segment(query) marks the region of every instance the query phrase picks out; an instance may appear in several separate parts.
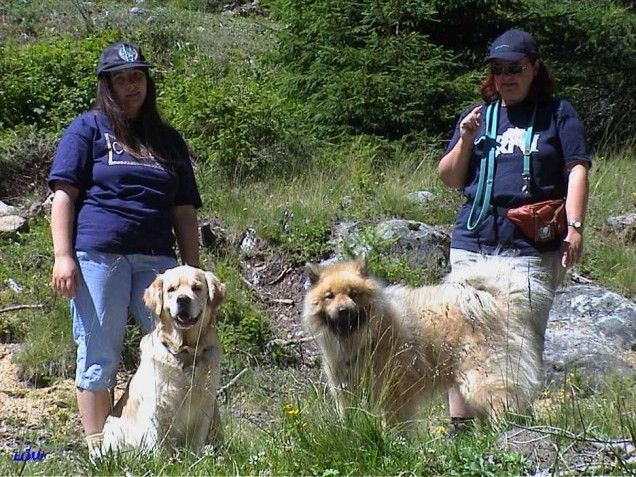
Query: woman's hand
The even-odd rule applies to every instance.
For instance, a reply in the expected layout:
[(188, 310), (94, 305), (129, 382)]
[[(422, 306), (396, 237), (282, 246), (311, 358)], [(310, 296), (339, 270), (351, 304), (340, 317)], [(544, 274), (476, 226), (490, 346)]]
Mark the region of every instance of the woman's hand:
[(463, 140), (468, 141), (472, 141), (474, 138), (481, 124), (481, 117), (482, 105), (479, 105), (472, 110), (460, 123), (460, 136)]
[[(566, 198), (566, 213), (569, 221), (577, 221), (583, 223), (585, 219), (589, 192), (588, 167), (587, 163), (577, 163), (568, 171), (568, 190)], [(561, 245), (562, 258), (561, 262), (564, 268), (570, 267), (581, 261), (582, 253), (582, 237), (583, 229), (568, 226), (568, 232), (566, 237)]]
[(577, 230), (572, 227), (569, 227), (567, 236), (563, 241), (561, 245), (561, 255), (562, 253), (561, 263), (564, 268), (569, 268), (580, 262), (582, 255), (583, 239), (581, 231)]
[(78, 189), (70, 184), (62, 182), (57, 182), (52, 185), (55, 191), (51, 211), (51, 229), (55, 260), (52, 274), (51, 285), (56, 291), (67, 298), (73, 298), (79, 283), (79, 270), (74, 258), (73, 242), (74, 228), (75, 202), (79, 193)]
[(76, 290), (79, 285), (79, 277), (78, 268), (76, 263), (72, 256), (68, 255), (63, 255), (55, 258), (52, 275), (51, 285), (58, 293), (70, 299), (74, 297)]
[(438, 172), (441, 180), (449, 187), (458, 189), (464, 187), (470, 159), (473, 149), (473, 141), (481, 123), (481, 114), (482, 106), (477, 106), (470, 111), (461, 121), (459, 125), (460, 137), (455, 145), (440, 161), (438, 165)]

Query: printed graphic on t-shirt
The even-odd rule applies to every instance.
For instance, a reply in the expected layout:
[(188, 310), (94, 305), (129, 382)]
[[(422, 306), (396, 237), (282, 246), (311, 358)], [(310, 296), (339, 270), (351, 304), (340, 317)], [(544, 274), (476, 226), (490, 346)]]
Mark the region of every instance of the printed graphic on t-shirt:
[[(116, 138), (105, 131), (104, 136), (107, 145), (108, 153), (108, 165), (122, 165), (143, 166), (158, 169), (164, 169), (152, 156), (148, 159), (141, 161), (124, 160), (124, 155), (126, 152), (122, 144), (118, 142)], [(129, 153), (126, 157), (130, 158)]]
[[(525, 128), (518, 128), (508, 128), (507, 130), (497, 137), (496, 157), (502, 154), (513, 154), (516, 146), (523, 153), (525, 146)], [(530, 152), (538, 152), (538, 146), (539, 134), (533, 134), (533, 137)]]

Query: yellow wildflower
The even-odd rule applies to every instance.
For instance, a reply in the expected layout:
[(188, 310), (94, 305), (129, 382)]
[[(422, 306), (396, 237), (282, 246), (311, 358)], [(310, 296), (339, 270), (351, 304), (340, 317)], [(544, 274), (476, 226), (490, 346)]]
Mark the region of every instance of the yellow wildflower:
[(300, 413), (300, 409), (296, 406), (292, 404), (286, 404), (283, 408), (284, 413), (288, 416), (291, 417), (295, 417), (299, 415)]

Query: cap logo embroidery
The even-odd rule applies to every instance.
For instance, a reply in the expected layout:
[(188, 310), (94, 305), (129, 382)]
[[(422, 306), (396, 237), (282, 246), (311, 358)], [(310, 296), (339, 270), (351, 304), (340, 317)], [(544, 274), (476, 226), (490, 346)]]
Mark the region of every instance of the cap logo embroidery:
[(129, 62), (135, 62), (138, 58), (138, 54), (136, 50), (128, 45), (122, 45), (118, 52), (119, 57), (124, 61)]
[(495, 50), (497, 50), (501, 48), (510, 48), (510, 45), (505, 44), (503, 45), (502, 45), (495, 47)]

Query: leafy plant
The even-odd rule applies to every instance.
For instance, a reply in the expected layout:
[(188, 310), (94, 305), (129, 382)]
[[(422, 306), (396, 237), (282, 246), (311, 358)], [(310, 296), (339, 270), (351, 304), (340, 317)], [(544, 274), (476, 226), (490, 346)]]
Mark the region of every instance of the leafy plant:
[(438, 132), (443, 125), (450, 129), (451, 118), (456, 114), (448, 100), (454, 96), (465, 97), (471, 88), (467, 78), (457, 75), (449, 53), (433, 43), (420, 30), (421, 25), (435, 23), (435, 11), (428, 2), (368, 2), (324, 0), (318, 2), (282, 0), (274, 4), (274, 13), (286, 26), (279, 34), (279, 47), (273, 57), (285, 70), (284, 91), (306, 103), (307, 113), (317, 130), (331, 135), (340, 133), (342, 129), (357, 133), (376, 134), (391, 138), (399, 137), (415, 130)]
[(105, 32), (104, 36), (88, 37), (79, 41), (69, 37), (48, 38), (25, 45), (20, 45), (14, 41), (7, 42), (0, 50), (0, 76), (3, 80), (0, 84), (0, 128), (11, 128), (21, 125), (35, 125), (39, 128), (46, 128), (58, 133), (79, 113), (89, 108), (94, 95), (95, 85), (95, 65), (104, 46), (113, 39), (112, 32)]
[(218, 317), (219, 336), (226, 351), (233, 351), (225, 355), (227, 359), (236, 363), (244, 362), (259, 356), (265, 350), (265, 346), (271, 337), (271, 329), (266, 314), (254, 305), (251, 298), (251, 291), (246, 289), (235, 267), (237, 263), (229, 259), (214, 264), (214, 272), (226, 286), (226, 297), (219, 310)]

